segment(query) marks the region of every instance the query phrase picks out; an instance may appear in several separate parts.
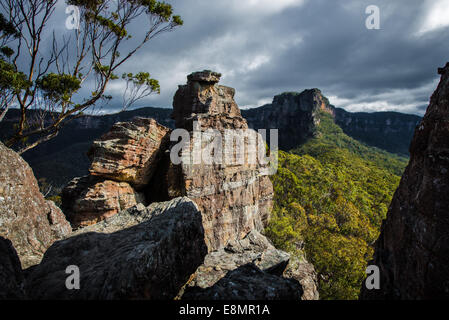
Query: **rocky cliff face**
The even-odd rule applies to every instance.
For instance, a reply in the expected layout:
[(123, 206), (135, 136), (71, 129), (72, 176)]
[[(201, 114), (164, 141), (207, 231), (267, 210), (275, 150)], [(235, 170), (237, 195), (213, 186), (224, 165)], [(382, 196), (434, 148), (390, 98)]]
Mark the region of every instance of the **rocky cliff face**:
[[(169, 196), (185, 195), (195, 201), (203, 214), (206, 242), (210, 250), (214, 250), (224, 246), (230, 240), (242, 238), (252, 230), (261, 231), (267, 223), (272, 205), (273, 189), (267, 173), (267, 166), (248, 161), (248, 155), (250, 148), (247, 140), (242, 140), (243, 152), (241, 163), (228, 161), (236, 158), (241, 149), (237, 148), (227, 148), (225, 138), (219, 140), (214, 151), (222, 156), (221, 163), (214, 162), (209, 164), (204, 161), (196, 164), (194, 159), (195, 145), (201, 144), (201, 148), (205, 148), (204, 143), (219, 137), (225, 137), (228, 131), (246, 132), (248, 127), (246, 120), (241, 117), (240, 111), (234, 100), (235, 89), (219, 85), (220, 74), (205, 71), (189, 74), (187, 85), (180, 86), (174, 98), (173, 109), (173, 116), (177, 127), (188, 130), (190, 134), (190, 148), (183, 156), (183, 162), (178, 165), (170, 165), (167, 173)], [(201, 141), (194, 137), (199, 134), (203, 135)], [(216, 135), (207, 132), (212, 129), (216, 130)]]
[(261, 128), (270, 129), (279, 129), (279, 147), (285, 151), (298, 146), (314, 136), (316, 126), (319, 122), (319, 111), (334, 114), (335, 109), (321, 93), (319, 89), (306, 90), (301, 93), (289, 92), (275, 96), (272, 103), (255, 109), (245, 110), (243, 114), (252, 128), (257, 129)]
[(16, 249), (22, 265), (25, 268), (35, 264), (39, 263), (45, 251), (54, 241), (62, 238), (71, 232), (71, 228), (64, 215), (58, 207), (51, 201), (47, 201), (40, 192), (38, 185), (31, 168), (20, 156), (10, 149), (0, 143), (0, 235), (10, 240)]
[(341, 127), (346, 134), (369, 145), (374, 146), (387, 151), (408, 156), (409, 152), (409, 143), (413, 136), (414, 130), (421, 120), (420, 116), (399, 113), (395, 112), (378, 112), (374, 113), (356, 112), (357, 113), (348, 112), (340, 108), (335, 108), (335, 123)]
[(130, 122), (120, 122), (113, 125), (110, 131), (94, 142), (88, 154), (92, 163), (89, 171), (91, 175), (112, 179), (113, 181), (127, 182), (137, 189), (142, 189), (149, 183), (161, 155), (160, 151), (165, 149), (167, 145), (169, 129), (157, 123), (155, 119), (141, 118), (136, 118)]
[(145, 198), (143, 193), (137, 192), (131, 185), (126, 182), (119, 182), (111, 180), (107, 180), (93, 176), (86, 176), (78, 178), (74, 178), (64, 189), (62, 193), (62, 207), (68, 219), (74, 228), (85, 227), (99, 222), (139, 203), (145, 203)]
[(386, 219), (383, 223), (380, 236), (375, 245), (375, 254), (372, 263), (380, 268), (380, 290), (369, 290), (363, 285), (361, 299), (449, 299), (449, 217), (448, 213), (449, 199), (449, 62), (444, 68), (440, 68), (441, 80), (436, 90), (431, 97), (430, 104), (422, 121), (415, 132), (410, 149), (411, 158), (390, 206)]

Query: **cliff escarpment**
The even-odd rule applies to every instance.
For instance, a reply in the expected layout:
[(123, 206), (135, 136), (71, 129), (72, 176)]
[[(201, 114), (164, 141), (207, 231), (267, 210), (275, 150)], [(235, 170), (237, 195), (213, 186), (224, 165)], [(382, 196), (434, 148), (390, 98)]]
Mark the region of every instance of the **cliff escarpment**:
[(279, 129), (280, 134), (279, 145), (281, 149), (287, 151), (299, 146), (315, 136), (320, 122), (319, 112), (324, 112), (332, 115), (336, 124), (343, 129), (344, 133), (353, 138), (370, 146), (376, 147), (389, 152), (401, 155), (408, 156), (408, 148), (416, 126), (422, 118), (418, 116), (393, 112), (375, 112), (371, 113), (357, 112), (348, 112), (341, 108), (335, 108), (322, 93), (319, 89), (310, 89), (300, 92), (288, 92), (275, 96), (272, 103), (258, 108), (242, 110), (242, 114), (247, 120), (250, 127), (254, 129), (270, 128)]
[(374, 259), (370, 264), (376, 265), (380, 271), (380, 289), (368, 290), (363, 284), (360, 299), (447, 299), (449, 295), (449, 217), (448, 213), (449, 199), (449, 62), (445, 67), (438, 70), (441, 75), (440, 83), (432, 96), (425, 115), (415, 132), (410, 149), (410, 161), (403, 175), (399, 186), (394, 196), (385, 221), (383, 221), (380, 238), (376, 241)]

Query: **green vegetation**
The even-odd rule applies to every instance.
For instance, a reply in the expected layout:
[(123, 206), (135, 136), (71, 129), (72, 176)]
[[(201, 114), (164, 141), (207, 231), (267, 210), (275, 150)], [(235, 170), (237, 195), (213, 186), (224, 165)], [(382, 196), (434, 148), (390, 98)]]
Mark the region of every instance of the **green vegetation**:
[(279, 156), (279, 170), (272, 178), (275, 194), (273, 214), (266, 232), (277, 247), (298, 255), (303, 246), (308, 260), (313, 263), (319, 275), (319, 291), (322, 299), (357, 299), (368, 261), (372, 258), (373, 250), (372, 246), (379, 234), (381, 223), (386, 216), (387, 210), (406, 164), (405, 159), (365, 145), (347, 136), (333, 121), (330, 115), (321, 114), (321, 120), (316, 133), (316, 137), (289, 153), (280, 151)]

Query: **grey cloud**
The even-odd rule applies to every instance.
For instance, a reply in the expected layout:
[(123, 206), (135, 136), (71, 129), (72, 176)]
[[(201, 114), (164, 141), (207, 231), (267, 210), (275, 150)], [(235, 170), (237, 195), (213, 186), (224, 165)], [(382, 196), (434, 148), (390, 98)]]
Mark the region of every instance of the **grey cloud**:
[[(234, 0), (187, 0), (183, 1), (171, 1), (175, 9), (184, 19), (185, 25), (173, 32), (164, 34), (154, 39), (120, 70), (148, 71), (161, 82), (163, 92), (138, 103), (136, 107), (146, 105), (170, 107), (178, 84), (185, 83), (187, 73), (203, 69), (213, 69), (223, 74), (222, 83), (236, 88), (236, 99), (240, 106), (256, 106), (272, 99), (274, 95), (284, 91), (298, 91), (314, 87), (320, 88), (326, 95), (338, 98), (340, 107), (351, 106), (372, 111), (376, 110), (376, 101), (382, 108), (422, 114), (437, 79), (436, 69), (449, 60), (449, 27), (442, 28), (417, 36), (417, 32), (429, 7), (429, 1), (407, 0), (392, 1), (384, 0), (309, 0), (298, 6), (291, 6), (287, 0), (277, 2), (262, 0), (263, 5), (251, 7), (248, 3)], [(365, 25), (365, 7), (373, 4), (379, 6), (381, 13), (381, 30), (366, 30)], [(105, 110), (117, 110), (121, 104), (120, 90), (109, 90), (115, 98)], [(285, 3), (281, 9), (270, 11), (277, 3)], [(131, 33), (139, 33), (138, 25), (132, 28)], [(88, 87), (82, 93), (89, 93)]]

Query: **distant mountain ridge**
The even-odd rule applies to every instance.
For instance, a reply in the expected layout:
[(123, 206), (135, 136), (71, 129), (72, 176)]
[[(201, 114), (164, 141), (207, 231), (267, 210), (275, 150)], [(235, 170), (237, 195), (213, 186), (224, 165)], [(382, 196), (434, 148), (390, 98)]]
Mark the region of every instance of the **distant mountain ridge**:
[[(346, 134), (369, 145), (394, 153), (407, 156), (409, 144), (412, 138), (415, 127), (421, 120), (420, 116), (391, 112), (361, 113), (351, 113), (330, 104), (327, 98), (322, 95), (320, 89), (309, 89), (302, 92), (287, 92), (274, 97), (273, 103), (253, 109), (241, 110), (242, 116), (246, 118), (250, 127), (256, 129), (262, 128), (266, 129), (275, 128), (279, 129), (279, 141), (281, 150), (290, 150), (300, 145), (316, 134), (316, 127), (320, 120), (318, 114), (323, 111), (333, 116), (335, 121), (343, 130)], [(75, 176), (81, 176), (87, 173), (89, 162), (86, 154), (93, 141), (109, 130), (115, 122), (128, 121), (135, 117), (152, 117), (161, 124), (170, 128), (174, 128), (174, 121), (171, 117), (172, 109), (147, 107), (112, 114), (100, 115), (87, 115), (73, 120), (61, 130), (57, 137), (27, 152), (23, 156), (33, 169), (38, 179), (44, 177), (57, 186), (62, 186)], [(0, 139), (12, 130), (12, 126), (19, 115), (18, 110), (11, 109), (0, 125)]]
[(361, 112), (352, 113), (340, 108), (335, 108), (335, 123), (340, 126), (346, 134), (369, 145), (385, 150), (389, 152), (409, 156), (409, 145), (414, 133), (416, 127), (420, 122), (422, 118), (416, 115), (393, 112), (377, 112), (373, 113)]
[(303, 143), (313, 136), (316, 131), (316, 126), (319, 122), (318, 114), (321, 110), (333, 115), (335, 123), (341, 127), (345, 133), (351, 137), (367, 144), (399, 155), (408, 156), (409, 145), (416, 127), (422, 118), (416, 115), (406, 114), (395, 112), (378, 112), (370, 113), (362, 112), (352, 113), (341, 108), (337, 108), (330, 104), (327, 98), (323, 96), (320, 89), (307, 89), (300, 93), (296, 92), (286, 92), (275, 96), (272, 103), (254, 109), (242, 110), (242, 114), (248, 121), (250, 127), (255, 129), (266, 128), (264, 129), (276, 128), (280, 129), (279, 136), (280, 149), (289, 150)]

